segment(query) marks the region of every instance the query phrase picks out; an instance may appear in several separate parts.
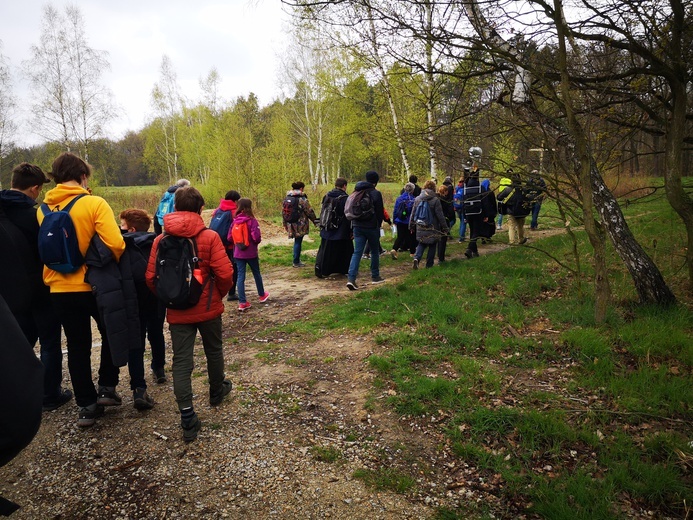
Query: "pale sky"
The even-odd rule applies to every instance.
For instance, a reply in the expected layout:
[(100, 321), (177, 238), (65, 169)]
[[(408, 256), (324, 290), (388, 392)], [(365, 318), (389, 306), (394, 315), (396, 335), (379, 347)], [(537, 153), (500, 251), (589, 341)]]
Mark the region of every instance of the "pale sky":
[(48, 2), (63, 13), (65, 4), (72, 3), (81, 9), (88, 43), (93, 49), (108, 51), (111, 70), (104, 73), (101, 83), (110, 88), (123, 115), (109, 126), (108, 137), (118, 139), (128, 130), (139, 130), (151, 117), (151, 90), (160, 77), (160, 66), (164, 53), (171, 59), (183, 95), (192, 101), (200, 99), (199, 81), (215, 66), (221, 78), (220, 97), (226, 101), (255, 92), (262, 107), (280, 96), (277, 73), (282, 53), (286, 47), (287, 16), (279, 0), (83, 0), (69, 2), (65, 0), (0, 0), (0, 39), (2, 43), (2, 53), (11, 67), (12, 79), (20, 110), (18, 121), (22, 130), (17, 144), (35, 144), (38, 140), (29, 127), (30, 116), (27, 112), (29, 104), (28, 87), (20, 72), (21, 62), (30, 58), (30, 47), (39, 43), (42, 9)]

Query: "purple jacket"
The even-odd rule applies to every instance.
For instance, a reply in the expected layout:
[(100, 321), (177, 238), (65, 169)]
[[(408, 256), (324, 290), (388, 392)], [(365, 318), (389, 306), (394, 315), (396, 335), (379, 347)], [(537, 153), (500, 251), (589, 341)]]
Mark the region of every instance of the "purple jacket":
[(237, 214), (234, 220), (234, 224), (237, 223), (247, 222), (249, 234), (249, 245), (246, 249), (242, 251), (236, 246), (234, 246), (234, 258), (239, 259), (250, 259), (258, 257), (258, 245), (261, 241), (261, 233), (258, 222), (255, 218), (251, 218), (241, 213), (242, 214)]

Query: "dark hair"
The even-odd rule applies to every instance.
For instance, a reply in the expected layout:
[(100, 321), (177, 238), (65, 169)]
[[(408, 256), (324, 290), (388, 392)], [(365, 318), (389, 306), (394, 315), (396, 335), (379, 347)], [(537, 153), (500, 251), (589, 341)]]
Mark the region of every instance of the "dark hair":
[(297, 181), (297, 182), (292, 183), (292, 189), (296, 190), (300, 190), (305, 188), (305, 184), (301, 181)]
[(133, 227), (137, 231), (148, 231), (151, 224), (151, 220), (148, 214), (144, 210), (138, 209), (126, 209), (120, 213), (119, 218), (125, 221), (128, 227)]
[(237, 204), (237, 214), (243, 214), (251, 218), (255, 218), (252, 210), (252, 203), (251, 199), (245, 198), (241, 198)]
[(225, 200), (237, 201), (241, 198), (240, 194), (236, 191), (235, 190), (231, 190), (227, 192), (225, 196)]
[(409, 180), (409, 182), (416, 184), (418, 180), (418, 177), (415, 175), (410, 175)]
[(63, 152), (53, 161), (51, 175), (55, 179), (56, 183), (62, 183), (70, 181), (82, 182), (82, 175), (88, 177), (92, 174), (91, 166), (82, 159), (74, 154), (69, 152)]
[(174, 202), (175, 211), (186, 211), (196, 213), (200, 213), (205, 203), (203, 197), (197, 189), (191, 186), (188, 186), (179, 188), (175, 191)]
[(335, 187), (340, 188), (346, 187), (348, 183), (348, 181), (344, 178), (343, 178), (340, 177), (335, 180)]
[(31, 187), (39, 185), (40, 186), (50, 181), (40, 167), (26, 162), (22, 162), (13, 169), (13, 173), (11, 181), (11, 187), (18, 190), (25, 190)]

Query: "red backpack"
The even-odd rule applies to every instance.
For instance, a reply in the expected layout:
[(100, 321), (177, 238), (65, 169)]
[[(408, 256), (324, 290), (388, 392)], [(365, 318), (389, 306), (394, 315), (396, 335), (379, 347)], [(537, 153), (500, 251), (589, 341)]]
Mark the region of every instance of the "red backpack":
[(233, 225), (231, 229), (231, 237), (235, 245), (238, 249), (242, 251), (246, 249), (250, 244), (249, 237), (249, 233), (247, 221), (243, 221), (239, 222), (235, 219)]

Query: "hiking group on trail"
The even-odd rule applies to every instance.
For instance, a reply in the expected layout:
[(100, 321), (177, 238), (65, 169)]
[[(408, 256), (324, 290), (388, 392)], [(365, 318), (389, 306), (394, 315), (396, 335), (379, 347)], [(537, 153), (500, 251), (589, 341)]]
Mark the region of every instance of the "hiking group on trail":
[[(171, 339), (173, 392), (180, 412), (181, 435), (186, 443), (196, 439), (202, 424), (195, 410), (191, 379), (194, 365), (194, 343), (199, 332), (207, 363), (210, 406), (220, 405), (231, 390), (232, 382), (226, 377), (222, 333), (223, 300), (238, 301), (239, 313), (251, 308), (245, 285), (247, 268), (252, 272), (260, 305), (271, 299), (263, 284), (258, 249), (263, 237), (250, 200), (230, 189), (214, 211), (208, 228), (200, 216), (205, 202), (199, 191), (183, 178), (166, 190), (152, 220), (143, 209), (129, 208), (119, 213), (119, 226), (107, 201), (89, 190), (90, 165), (68, 151), (55, 158), (50, 175), (57, 185), (46, 193), (37, 211), (36, 205), (43, 186), (51, 181), (39, 167), (24, 162), (13, 169), (12, 188), (0, 192), (0, 234), (4, 246), (0, 305), (11, 312), (13, 325), (6, 328), (22, 332), (2, 349), (31, 350), (38, 340), (41, 363), (4, 364), (2, 377), (23, 382), (11, 391), (42, 404), (42, 411), (54, 410), (75, 399), (78, 408), (76, 425), (90, 428), (108, 407), (123, 405), (118, 389), (121, 367), (127, 366), (134, 408), (149, 411), (157, 404), (148, 393), (144, 362), (146, 339), (152, 347), (150, 370), (157, 385), (167, 382), (164, 324), (167, 320)], [(347, 179), (339, 178), (322, 200), (318, 216), (310, 205), (303, 182), (295, 181), (282, 202), (282, 221), (289, 238), (293, 239), (292, 266), (300, 269), (302, 242), (312, 224), (320, 228), (320, 242), (314, 267), (317, 278), (343, 274), (348, 290), (359, 290), (358, 277), (363, 254), (370, 256), (370, 280), (375, 285), (385, 281), (380, 272), (382, 224), (388, 221), (396, 238), (389, 253), (395, 261), (400, 253), (410, 253), (413, 269), (418, 269), (426, 251), (425, 268), (445, 260), (447, 243), (455, 222), (460, 221), (459, 242), (464, 242), (470, 229), (466, 258), (479, 257), (477, 242), (490, 240), (496, 230), (496, 216), (508, 215), (511, 243), (524, 244), (524, 219), (539, 207), (547, 186), (535, 171), (526, 186), (510, 168), (499, 186), (498, 202), (488, 179), (480, 180), (480, 148), (471, 147), (470, 161), (456, 187), (449, 176), (440, 186), (428, 179), (421, 189), (412, 175), (395, 201), (391, 220), (378, 187), (380, 175), (371, 169), (349, 194)], [(26, 406), (7, 418), (14, 431), (36, 433), (36, 411)], [(101, 334), (100, 357), (96, 386), (92, 378), (92, 318)], [(61, 332), (65, 334), (71, 390), (63, 387)], [(0, 456), (15, 452), (27, 439), (1, 438)]]

